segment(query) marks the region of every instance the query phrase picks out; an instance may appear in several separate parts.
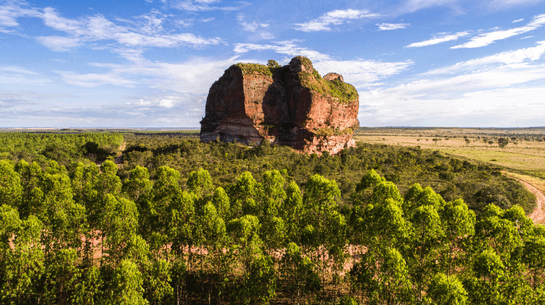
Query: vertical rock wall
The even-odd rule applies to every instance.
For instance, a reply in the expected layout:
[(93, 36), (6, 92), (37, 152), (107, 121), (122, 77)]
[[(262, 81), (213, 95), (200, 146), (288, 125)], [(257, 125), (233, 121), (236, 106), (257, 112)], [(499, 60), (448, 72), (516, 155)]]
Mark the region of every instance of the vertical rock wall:
[(296, 57), (291, 60), (290, 64), (282, 67), (271, 67), (255, 64), (236, 64), (227, 69), (222, 77), (212, 85), (207, 100), (205, 117), (201, 122), (201, 140), (205, 142), (212, 141), (219, 137), (221, 141), (235, 141), (245, 143), (259, 143), (266, 138), (273, 144), (288, 145), (304, 153), (319, 153), (327, 151), (334, 155), (344, 148), (354, 146), (352, 131), (359, 126), (357, 118), (359, 103), (357, 92), (354, 87), (344, 82), (341, 75), (332, 72), (323, 78), (313, 69), (311, 61), (304, 57)]

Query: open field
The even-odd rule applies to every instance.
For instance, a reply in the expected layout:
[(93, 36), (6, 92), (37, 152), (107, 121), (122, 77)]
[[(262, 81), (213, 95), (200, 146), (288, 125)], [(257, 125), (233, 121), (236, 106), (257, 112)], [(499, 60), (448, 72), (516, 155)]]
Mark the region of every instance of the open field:
[[(369, 143), (420, 147), (424, 149), (433, 149), (440, 150), (446, 153), (483, 162), (501, 166), (512, 171), (545, 179), (545, 128), (506, 129), (432, 128), (361, 128), (354, 135), (355, 140)], [(498, 138), (505, 138), (510, 141), (503, 149), (498, 146)]]
[[(362, 141), (367, 143), (419, 147), (423, 149), (430, 149), (439, 150), (449, 154), (503, 167), (506, 175), (515, 178), (525, 185), (538, 199), (537, 213), (532, 213), (534, 221), (542, 223), (544, 212), (539, 200), (543, 200), (543, 195), (545, 191), (545, 128), (504, 129), (460, 128), (360, 128), (354, 135), (355, 141)], [(509, 138), (509, 143), (502, 149), (498, 144), (498, 138)]]

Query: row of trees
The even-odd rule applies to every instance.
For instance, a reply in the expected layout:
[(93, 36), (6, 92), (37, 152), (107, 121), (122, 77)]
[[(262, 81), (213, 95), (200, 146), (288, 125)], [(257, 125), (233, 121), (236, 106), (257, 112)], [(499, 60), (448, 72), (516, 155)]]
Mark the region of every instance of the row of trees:
[(168, 166), (158, 167), (152, 180), (147, 167), (135, 166), (123, 181), (117, 174), (117, 165), (107, 160), (99, 168), (93, 163), (80, 163), (68, 170), (52, 160), (43, 169), (36, 163), (0, 161), (0, 302), (4, 304), (265, 304), (273, 303), (388, 304), (535, 304), (545, 301), (544, 264), (542, 259), (545, 254), (545, 228), (534, 225), (518, 205), (505, 210), (488, 204), (478, 216), (460, 199), (446, 201), (430, 188), (414, 184), (403, 193), (392, 183), (371, 170), (364, 174), (347, 200), (341, 202), (342, 194), (337, 182), (314, 174), (302, 187), (288, 175), (288, 171), (268, 170), (257, 181), (250, 172), (245, 172), (223, 187), (215, 185), (208, 171), (201, 169), (191, 172), (186, 180), (182, 180), (180, 172)]
[(470, 208), (478, 212), (482, 211), (487, 204), (495, 204), (505, 209), (518, 204), (528, 213), (535, 207), (535, 197), (517, 182), (500, 174), (500, 169), (447, 156), (438, 151), (383, 145), (374, 145), (358, 142), (357, 147), (348, 149), (335, 156), (325, 153), (321, 156), (300, 154), (287, 147), (272, 146), (266, 140), (254, 148), (234, 143), (201, 143), (198, 138), (192, 139), (181, 133), (139, 136), (129, 134), (90, 133), (74, 135), (8, 133), (0, 133), (0, 160), (5, 159), (15, 162), (23, 160), (45, 164), (52, 159), (72, 171), (80, 161), (90, 160), (96, 162), (116, 154), (121, 143), (126, 141), (126, 148), (123, 154), (123, 166), (117, 174), (122, 180), (127, 179), (131, 170), (137, 166), (147, 167), (151, 178), (155, 180), (158, 167), (167, 166), (180, 171), (180, 183), (185, 184), (191, 172), (203, 168), (211, 173), (214, 184), (223, 187), (234, 182), (242, 173), (249, 171), (259, 183), (265, 171), (286, 169), (288, 176), (302, 186), (316, 173), (328, 179), (337, 181), (342, 192), (341, 202), (347, 201), (355, 190), (357, 182), (369, 169), (373, 169), (389, 181), (394, 182), (403, 193), (414, 183), (430, 186), (448, 201), (461, 197)]
[(123, 142), (123, 134), (97, 133), (69, 134), (41, 134), (29, 133), (9, 132), (7, 133), (0, 133), (0, 159), (17, 160), (37, 161), (43, 163), (49, 160), (54, 160), (61, 164), (68, 166), (85, 158), (93, 160), (104, 160), (107, 156), (114, 155), (116, 151)]
[(124, 153), (124, 165), (119, 174), (124, 180), (128, 177), (130, 170), (138, 166), (146, 167), (154, 180), (160, 166), (169, 166), (180, 171), (182, 185), (186, 182), (191, 172), (202, 168), (210, 172), (215, 185), (222, 186), (234, 183), (238, 176), (249, 170), (259, 183), (265, 171), (276, 169), (287, 171), (288, 176), (303, 187), (314, 174), (319, 174), (330, 180), (336, 180), (342, 192), (342, 202), (347, 202), (356, 189), (357, 182), (370, 168), (397, 185), (402, 192), (406, 192), (412, 184), (419, 183), (424, 186), (430, 186), (444, 198), (449, 201), (462, 198), (470, 208), (478, 212), (482, 211), (487, 204), (493, 203), (505, 209), (518, 204), (528, 213), (535, 208), (535, 197), (516, 181), (501, 175), (500, 168), (450, 157), (440, 152), (406, 147), (383, 145), (375, 145), (358, 142), (357, 147), (346, 149), (334, 157), (326, 153), (321, 156), (300, 154), (287, 147), (271, 146), (266, 140), (256, 147), (249, 147), (233, 143), (202, 143), (197, 139), (163, 137), (126, 137), (127, 147)]

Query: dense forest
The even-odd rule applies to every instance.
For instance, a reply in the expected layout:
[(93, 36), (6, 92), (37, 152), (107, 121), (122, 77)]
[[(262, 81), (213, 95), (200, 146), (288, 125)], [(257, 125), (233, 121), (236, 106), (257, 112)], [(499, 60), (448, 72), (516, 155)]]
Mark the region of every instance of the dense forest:
[[(0, 187), (0, 304), (455, 304), (536, 304), (545, 302), (545, 227), (535, 225), (525, 215), (535, 198), (496, 169), (449, 157), (433, 151), (362, 143), (335, 156), (301, 155), (285, 147), (275, 147), (265, 142), (255, 147), (221, 143), (204, 144), (195, 139), (165, 136), (77, 135), (10, 135), (1, 136)], [(123, 164), (111, 162), (124, 138)], [(43, 140), (31, 145), (34, 136)]]

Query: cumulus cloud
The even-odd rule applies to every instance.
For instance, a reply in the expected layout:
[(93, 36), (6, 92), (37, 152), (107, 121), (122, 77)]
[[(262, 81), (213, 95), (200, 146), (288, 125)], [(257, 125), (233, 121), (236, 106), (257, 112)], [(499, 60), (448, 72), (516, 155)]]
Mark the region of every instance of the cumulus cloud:
[(405, 28), (410, 25), (406, 23), (399, 23), (395, 24), (389, 23), (382, 23), (377, 25), (379, 29), (379, 30), (383, 31), (390, 30), (405, 29)]
[(545, 25), (545, 14), (541, 14), (534, 17), (532, 21), (525, 26), (520, 27), (507, 30), (497, 30), (490, 32), (481, 34), (472, 38), (469, 42), (459, 45), (451, 47), (451, 49), (468, 48), (477, 48), (487, 46), (499, 40), (507, 39), (508, 38), (526, 33), (537, 29)]
[(331, 31), (331, 25), (340, 25), (349, 21), (354, 20), (366, 18), (373, 18), (381, 15), (372, 13), (367, 10), (360, 10), (349, 9), (345, 10), (336, 10), (328, 12), (316, 19), (303, 23), (296, 23), (294, 29), (305, 32), (327, 31)]
[(470, 33), (469, 31), (465, 31), (463, 32), (459, 32), (454, 34), (442, 33), (438, 34), (438, 36), (434, 36), (432, 39), (420, 42), (413, 43), (407, 46), (407, 48), (420, 47), (422, 47), (434, 45), (450, 41), (454, 41), (461, 37), (463, 37), (469, 35)]

